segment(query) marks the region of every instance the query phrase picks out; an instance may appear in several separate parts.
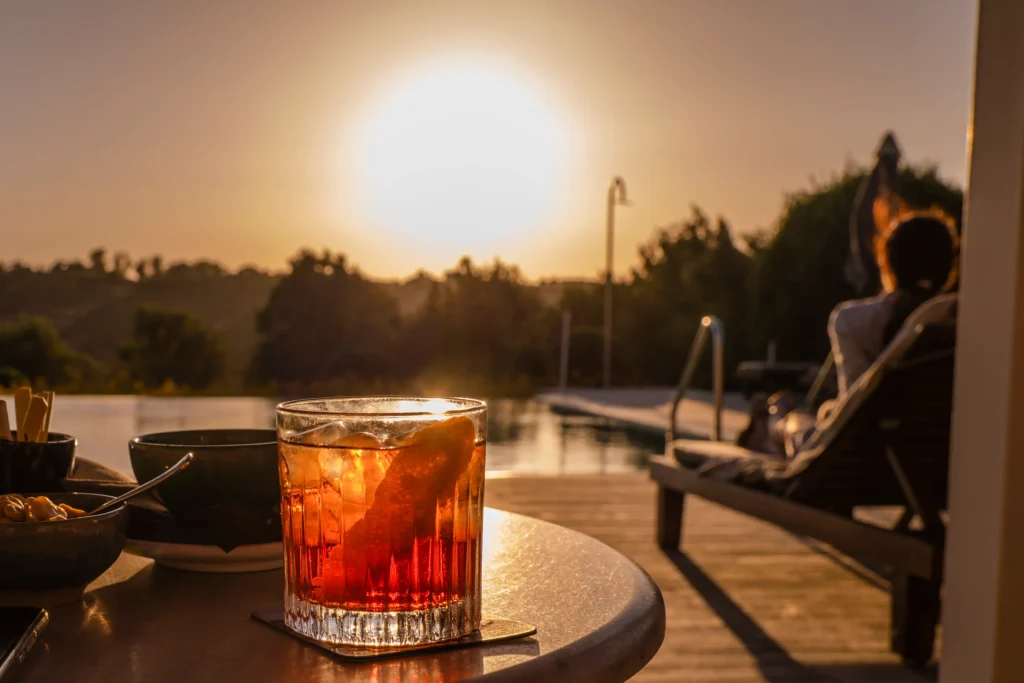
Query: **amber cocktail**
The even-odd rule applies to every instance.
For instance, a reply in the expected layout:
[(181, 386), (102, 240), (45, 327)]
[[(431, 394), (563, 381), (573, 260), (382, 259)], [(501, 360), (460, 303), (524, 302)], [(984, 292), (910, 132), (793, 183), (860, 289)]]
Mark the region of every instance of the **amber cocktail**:
[(312, 638), (335, 643), (376, 646), (418, 645), (456, 638), (480, 628), (480, 568), (487, 405), (477, 400), (382, 397), (319, 399), (286, 402), (278, 407), (279, 460), (285, 567), (285, 622), (290, 628)]

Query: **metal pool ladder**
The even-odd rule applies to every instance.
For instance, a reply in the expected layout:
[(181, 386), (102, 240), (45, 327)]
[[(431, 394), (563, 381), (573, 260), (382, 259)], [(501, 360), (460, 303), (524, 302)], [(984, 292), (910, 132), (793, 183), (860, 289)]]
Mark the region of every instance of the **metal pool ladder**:
[(667, 446), (677, 438), (676, 421), (677, 409), (690, 385), (696, 366), (710, 334), (712, 341), (712, 359), (714, 408), (713, 427), (711, 436), (714, 441), (721, 441), (721, 420), (723, 401), (723, 367), (724, 327), (720, 319), (714, 316), (703, 316), (690, 349), (688, 357), (677, 386), (670, 410), (668, 438)]

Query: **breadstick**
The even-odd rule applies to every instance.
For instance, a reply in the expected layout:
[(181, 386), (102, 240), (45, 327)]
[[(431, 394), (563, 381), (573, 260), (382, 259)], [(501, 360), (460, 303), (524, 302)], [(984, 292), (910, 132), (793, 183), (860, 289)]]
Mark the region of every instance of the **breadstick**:
[(38, 442), (40, 433), (42, 429), (48, 407), (46, 400), (40, 394), (32, 397), (30, 403), (25, 419), (23, 427), (18, 430), (19, 437), (24, 433), (26, 441)]
[(0, 439), (13, 440), (13, 437), (11, 433), (8, 413), (7, 408), (7, 404), (5, 400), (0, 400)]
[(54, 405), (54, 401), (55, 391), (47, 391), (42, 393), (47, 403), (47, 409), (40, 437), (40, 441), (44, 443), (48, 441), (49, 427)]
[(17, 433), (18, 440), (24, 441), (26, 440), (23, 429), (23, 424), (28, 410), (32, 395), (31, 388), (27, 387), (21, 387), (15, 391), (14, 395), (15, 413), (15, 429)]

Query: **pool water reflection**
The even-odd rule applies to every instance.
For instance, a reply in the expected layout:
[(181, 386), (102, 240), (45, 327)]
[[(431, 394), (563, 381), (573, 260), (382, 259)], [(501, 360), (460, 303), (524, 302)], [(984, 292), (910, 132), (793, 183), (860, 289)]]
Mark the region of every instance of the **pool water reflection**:
[[(629, 432), (602, 418), (588, 416), (556, 414), (546, 405), (530, 400), (488, 399), (489, 412), (487, 472), (534, 474), (585, 474), (636, 471), (643, 468), (648, 454), (662, 451), (664, 442), (659, 436)], [(123, 396), (58, 396), (51, 423), (53, 431), (68, 433), (78, 438), (78, 455), (97, 461), (126, 473), (131, 473), (127, 442), (138, 434), (193, 428), (270, 428), (274, 426), (276, 401), (262, 398), (166, 398)]]
[(583, 415), (560, 415), (539, 402), (502, 399), (489, 402), (487, 471), (541, 474), (583, 474), (637, 471), (643, 468), (649, 455), (663, 450), (665, 441), (659, 436), (627, 431), (603, 418)]

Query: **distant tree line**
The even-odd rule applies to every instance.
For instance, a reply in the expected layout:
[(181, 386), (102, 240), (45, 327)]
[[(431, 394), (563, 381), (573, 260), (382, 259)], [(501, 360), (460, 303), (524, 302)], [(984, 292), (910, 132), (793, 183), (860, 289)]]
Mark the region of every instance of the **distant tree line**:
[[(167, 265), (159, 255), (135, 261), (119, 251), (109, 258), (104, 248), (91, 251), (87, 262), (58, 260), (48, 268), (36, 269), (19, 262), (0, 264), (0, 387), (26, 383), (77, 392), (196, 391), (222, 391), (226, 357), (220, 335), (193, 312), (205, 303), (197, 295), (216, 285), (218, 280), (270, 280), (274, 276), (249, 266), (231, 275), (219, 264), (210, 261), (176, 262)], [(57, 330), (75, 328), (75, 339), (110, 350), (104, 362), (70, 345)], [(137, 290), (150, 291), (150, 299), (168, 298), (172, 300), (135, 305)], [(120, 333), (111, 331), (122, 317), (126, 323)], [(182, 299), (192, 305), (174, 305)]]
[[(408, 282), (424, 295), (412, 306), (396, 297), (394, 286), (368, 279), (341, 254), (302, 250), (290, 262), (289, 272), (267, 283), (268, 297), (252, 324), (255, 337), (250, 357), (244, 360), (244, 391), (276, 394), (390, 392), (520, 394), (557, 381), (561, 311), (572, 312), (570, 382), (579, 386), (600, 381), (603, 286), (598, 282), (567, 284), (556, 301), (543, 298), (538, 287), (526, 282), (517, 267), (499, 261), (478, 265), (465, 257), (437, 280), (421, 272)], [(762, 357), (770, 340), (777, 343), (779, 360), (821, 360), (829, 350), (825, 324), (834, 305), (855, 295), (842, 274), (849, 243), (849, 217), (864, 171), (850, 168), (840, 176), (788, 196), (781, 216), (773, 228), (738, 237), (724, 219), (711, 219), (696, 206), (686, 219), (657, 230), (639, 250), (637, 266), (614, 284), (615, 304), (613, 362), (615, 382), (624, 386), (674, 383), (702, 315), (720, 316), (726, 327), (726, 362), (729, 369), (745, 358)], [(129, 336), (122, 340), (115, 364), (106, 368), (62, 342), (52, 323), (35, 316), (0, 324), (0, 384), (29, 380), (49, 385), (125, 391), (152, 390), (216, 390), (223, 382), (227, 358), (219, 334), (187, 311), (146, 305), (136, 310)], [(50, 272), (87, 271), (96, 276), (141, 282), (154, 279), (225, 274), (217, 263), (175, 264), (165, 268), (159, 256), (137, 261), (95, 250), (88, 264), (57, 262)], [(956, 218), (962, 214), (962, 192), (938, 178), (934, 169), (903, 168), (900, 189), (909, 204), (922, 208), (938, 206)], [(6, 279), (24, 266), (0, 267), (0, 298)]]
[(29, 382), (35, 386), (87, 392), (106, 391), (114, 392), (200, 390), (207, 389), (222, 377), (224, 366), (224, 355), (216, 335), (188, 312), (151, 308), (140, 308), (134, 314), (134, 334), (123, 343), (119, 351), (121, 362), (113, 367), (105, 367), (87, 355), (70, 349), (60, 338), (53, 324), (44, 318), (27, 316), (0, 324), (0, 386), (15, 387)]

